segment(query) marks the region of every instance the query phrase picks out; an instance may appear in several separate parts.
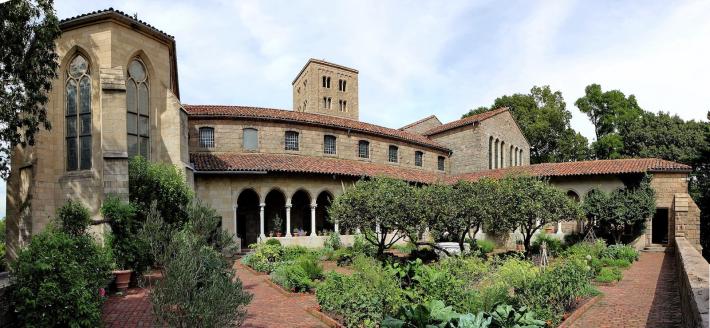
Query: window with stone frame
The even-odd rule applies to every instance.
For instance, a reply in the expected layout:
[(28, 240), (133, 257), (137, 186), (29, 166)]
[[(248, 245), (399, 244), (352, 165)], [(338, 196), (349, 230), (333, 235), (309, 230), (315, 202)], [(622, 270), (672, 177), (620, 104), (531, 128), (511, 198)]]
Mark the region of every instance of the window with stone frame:
[(244, 128), (243, 131), (243, 146), (244, 150), (258, 150), (258, 130), (253, 128)]
[(493, 169), (493, 138), (492, 136), (490, 137), (489, 138), (488, 156), (489, 162), (489, 169)]
[(286, 131), (285, 134), (285, 150), (299, 151), (299, 133), (294, 131)]
[(423, 152), (419, 151), (416, 151), (415, 154), (415, 166), (419, 166), (419, 167), (423, 166)]
[(215, 146), (214, 128), (210, 127), (200, 127), (199, 130), (199, 144), (201, 148), (214, 148)]
[(445, 170), (445, 157), (443, 156), (438, 156), (437, 160), (437, 164), (438, 170), (443, 171)]
[(342, 92), (346, 91), (346, 80), (340, 79), (339, 80), (339, 91), (344, 91)]
[(337, 149), (336, 146), (336, 137), (332, 135), (324, 135), (324, 148), (323, 150), (325, 154), (329, 154), (333, 155), (336, 154)]
[(148, 75), (144, 65), (139, 58), (134, 58), (128, 66), (128, 78), (126, 82), (126, 96), (127, 112), (126, 116), (127, 128), (127, 148), (129, 158), (139, 155), (147, 159), (150, 154), (150, 126), (149, 103), (149, 96)]
[(398, 147), (393, 145), (390, 145), (388, 148), (388, 161), (390, 162), (397, 163), (398, 161)]
[(363, 158), (369, 158), (369, 142), (364, 140), (360, 140), (358, 143), (358, 157)]
[(78, 53), (70, 63), (67, 72), (65, 103), (66, 155), (66, 159), (67, 171), (84, 170), (92, 169), (92, 134), (91, 89), (90, 69), (89, 64), (85, 57)]

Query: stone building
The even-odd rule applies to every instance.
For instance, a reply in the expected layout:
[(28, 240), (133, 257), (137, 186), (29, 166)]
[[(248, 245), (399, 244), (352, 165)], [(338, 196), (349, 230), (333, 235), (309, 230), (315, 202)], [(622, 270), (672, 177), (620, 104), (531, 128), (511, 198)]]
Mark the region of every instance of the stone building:
[[(11, 156), (12, 170), (7, 182), (8, 256), (12, 258), (30, 236), (44, 229), (57, 208), (69, 199), (81, 200), (98, 220), (100, 204), (111, 193), (127, 199), (127, 159), (138, 154), (156, 162), (173, 164), (184, 170), (187, 182), (193, 187), (198, 197), (213, 206), (222, 217), (222, 228), (235, 235), (244, 247), (269, 235), (280, 235), (284, 244), (319, 245), (324, 239), (317, 233), (339, 228), (326, 217), (330, 202), (360, 178), (383, 175), (423, 184), (502, 175), (518, 172), (549, 177), (553, 183), (581, 201), (591, 188), (611, 190), (651, 172), (658, 194), (658, 218), (649, 218), (652, 233), (641, 244), (668, 243), (672, 235), (683, 234), (698, 247), (698, 209), (687, 194), (688, 166), (656, 159), (644, 159), (529, 165), (530, 146), (508, 109), (502, 108), (444, 124), (433, 115), (396, 130), (359, 121), (358, 70), (311, 58), (293, 80), (293, 108), (289, 110), (237, 106), (189, 105), (180, 103), (174, 38), (141, 21), (110, 8), (61, 21), (62, 36), (57, 41), (60, 66), (47, 107), (54, 129), (40, 132), (35, 146), (15, 149)], [(560, 233), (576, 229), (575, 222), (554, 227)]]

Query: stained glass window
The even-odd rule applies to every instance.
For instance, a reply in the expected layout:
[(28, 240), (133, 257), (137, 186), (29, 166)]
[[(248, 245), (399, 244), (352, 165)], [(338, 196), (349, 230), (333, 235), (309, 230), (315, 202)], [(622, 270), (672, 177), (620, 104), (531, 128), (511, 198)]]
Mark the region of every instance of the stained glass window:
[(68, 171), (91, 169), (92, 163), (91, 157), (92, 139), (91, 96), (91, 84), (89, 67), (88, 62), (83, 56), (79, 54), (70, 62), (67, 74), (66, 88), (65, 111), (66, 164)]

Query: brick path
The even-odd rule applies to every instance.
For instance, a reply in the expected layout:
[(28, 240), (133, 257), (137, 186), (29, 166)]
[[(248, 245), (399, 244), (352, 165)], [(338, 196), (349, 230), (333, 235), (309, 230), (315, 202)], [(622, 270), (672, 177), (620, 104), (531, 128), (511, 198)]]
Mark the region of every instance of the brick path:
[[(270, 327), (327, 327), (323, 322), (317, 319), (306, 311), (306, 307), (314, 307), (317, 303), (313, 295), (301, 295), (293, 297), (288, 297), (267, 284), (264, 280), (268, 276), (252, 274), (239, 263), (234, 265), (238, 275), (242, 282), (245, 289), (255, 295), (247, 310), (247, 317), (242, 327), (251, 327), (255, 328)], [(155, 325), (151, 311), (151, 305), (144, 289), (131, 289), (125, 297), (112, 297), (104, 303), (102, 317), (106, 327), (151, 327)]]
[(674, 253), (648, 253), (642, 252), (639, 261), (635, 263), (625, 272), (622, 280), (614, 286), (602, 286), (598, 288), (605, 295), (577, 320), (570, 327), (681, 327), (680, 297), (678, 291), (677, 276)]

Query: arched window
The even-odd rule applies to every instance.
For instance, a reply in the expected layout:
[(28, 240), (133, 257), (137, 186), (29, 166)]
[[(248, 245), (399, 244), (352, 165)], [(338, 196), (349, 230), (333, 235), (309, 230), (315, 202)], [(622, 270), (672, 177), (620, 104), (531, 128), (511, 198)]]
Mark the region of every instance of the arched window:
[(360, 140), (358, 143), (358, 157), (363, 158), (369, 158), (369, 142), (364, 140)]
[(149, 94), (147, 73), (143, 64), (138, 58), (132, 60), (128, 67), (128, 78), (126, 84), (127, 122), (127, 140), (128, 156), (131, 157), (139, 155), (145, 158), (149, 158), (150, 150)]
[(514, 146), (511, 145), (510, 147), (509, 156), (509, 166), (512, 167), (514, 165), (513, 160), (514, 156), (513, 154)]
[(499, 140), (497, 139), (495, 140), (494, 149), (494, 156), (495, 154), (494, 161), (494, 168), (499, 168), (499, 163), (498, 159), (499, 155)]
[(214, 148), (215, 144), (214, 132), (214, 128), (210, 127), (200, 127), (199, 130), (199, 143), (201, 148)]
[(505, 166), (504, 158), (505, 148), (505, 144), (502, 140), (501, 142), (500, 149), (500, 168), (506, 167)]
[(423, 152), (419, 151), (416, 151), (415, 154), (415, 166), (419, 166), (419, 167), (423, 166)]
[(523, 160), (523, 151), (524, 150), (520, 149), (519, 160), (519, 165), (523, 165), (524, 161)]
[(489, 146), (488, 153), (489, 165), (489, 169), (493, 169), (493, 137), (489, 137)]
[(257, 150), (258, 148), (258, 130), (253, 128), (244, 128), (243, 131), (243, 148), (246, 150)]
[(88, 61), (79, 53), (70, 63), (67, 74), (66, 89), (66, 109), (65, 113), (66, 133), (66, 162), (68, 171), (91, 169), (92, 165), (91, 155), (92, 157), (92, 138), (91, 99), (91, 92), (90, 69)]
[(580, 198), (578, 194), (574, 191), (572, 190), (568, 190), (566, 194), (568, 197), (578, 203), (579, 201), (580, 203)]
[(519, 152), (517, 147), (516, 146), (514, 151), (515, 161), (515, 166), (518, 166), (519, 164)]

